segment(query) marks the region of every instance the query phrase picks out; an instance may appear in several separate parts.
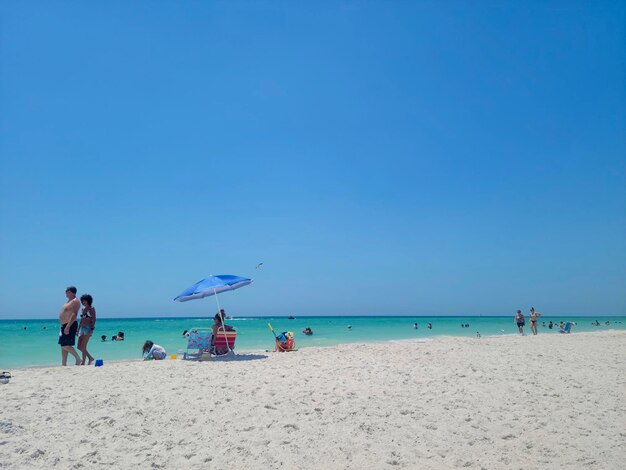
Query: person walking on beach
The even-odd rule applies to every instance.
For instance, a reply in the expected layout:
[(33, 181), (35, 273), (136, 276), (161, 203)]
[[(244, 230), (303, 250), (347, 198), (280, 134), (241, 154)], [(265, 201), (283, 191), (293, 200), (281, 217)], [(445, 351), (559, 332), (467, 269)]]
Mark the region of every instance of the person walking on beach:
[(534, 308), (530, 308), (530, 325), (533, 335), (537, 335), (538, 333), (537, 329), (538, 323), (538, 317), (542, 316), (541, 315), (538, 311), (537, 313)]
[(77, 314), (80, 308), (80, 302), (76, 296), (77, 288), (73, 286), (68, 286), (65, 293), (68, 300), (63, 306), (59, 315), (59, 320), (61, 325), (58, 343), (61, 347), (62, 359), (62, 365), (66, 367), (67, 363), (68, 354), (72, 354), (76, 360), (76, 365), (81, 365), (81, 359), (74, 347), (78, 327)]
[(91, 365), (94, 359), (87, 350), (87, 345), (95, 329), (96, 317), (96, 311), (92, 304), (93, 300), (92, 296), (88, 294), (81, 295), (80, 301), (83, 306), (81, 317), (78, 328), (78, 348), (82, 355), (82, 365), (85, 365), (85, 361), (88, 357), (88, 365)]
[(524, 335), (523, 328), (525, 324), (525, 318), (521, 310), (517, 310), (517, 312), (513, 321), (517, 324), (520, 335)]

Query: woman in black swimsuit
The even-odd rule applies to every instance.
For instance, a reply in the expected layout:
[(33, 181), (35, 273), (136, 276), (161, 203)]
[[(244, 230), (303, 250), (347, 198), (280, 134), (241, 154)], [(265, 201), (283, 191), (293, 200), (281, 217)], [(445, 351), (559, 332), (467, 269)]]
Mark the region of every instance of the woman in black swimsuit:
[(542, 316), (541, 315), (538, 311), (537, 313), (534, 308), (530, 308), (530, 325), (533, 335), (537, 335), (538, 334), (537, 330), (538, 324), (538, 317)]

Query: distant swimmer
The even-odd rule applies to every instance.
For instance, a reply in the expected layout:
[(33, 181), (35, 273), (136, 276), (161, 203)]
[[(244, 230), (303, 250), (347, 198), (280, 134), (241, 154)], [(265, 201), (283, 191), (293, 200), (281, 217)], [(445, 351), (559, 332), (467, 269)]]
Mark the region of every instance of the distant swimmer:
[(427, 327), (428, 329), (432, 329), (432, 323), (428, 323)]
[(418, 323), (414, 323), (413, 326), (414, 329), (418, 329)]
[(348, 325), (347, 328), (350, 329), (353, 327), (350, 325)]
[(258, 264), (257, 264), (255, 269), (261, 269), (261, 267), (262, 267), (264, 263), (262, 262)]
[(476, 337), (479, 338), (481, 338), (481, 334), (477, 331), (476, 333)]

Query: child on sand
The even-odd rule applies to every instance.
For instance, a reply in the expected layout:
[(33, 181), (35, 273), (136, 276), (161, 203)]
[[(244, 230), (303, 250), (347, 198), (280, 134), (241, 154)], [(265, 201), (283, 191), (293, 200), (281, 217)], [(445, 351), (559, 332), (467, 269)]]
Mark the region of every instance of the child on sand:
[(156, 344), (149, 340), (148, 340), (143, 344), (142, 352), (144, 360), (162, 360), (166, 358), (167, 354), (165, 350), (162, 346)]

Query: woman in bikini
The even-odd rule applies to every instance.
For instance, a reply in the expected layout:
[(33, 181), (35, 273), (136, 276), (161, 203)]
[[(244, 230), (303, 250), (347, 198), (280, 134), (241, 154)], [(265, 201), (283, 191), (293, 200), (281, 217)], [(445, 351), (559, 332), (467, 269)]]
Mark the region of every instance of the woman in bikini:
[(530, 308), (530, 325), (533, 335), (537, 335), (538, 334), (537, 330), (538, 324), (538, 317), (542, 316), (541, 315), (538, 311), (537, 313), (534, 308)]
[(83, 308), (78, 329), (78, 348), (82, 355), (82, 365), (85, 365), (86, 358), (88, 361), (88, 365), (91, 365), (94, 359), (87, 350), (87, 345), (92, 335), (95, 328), (96, 318), (96, 311), (92, 304), (93, 300), (92, 296), (88, 294), (83, 294), (80, 299)]

